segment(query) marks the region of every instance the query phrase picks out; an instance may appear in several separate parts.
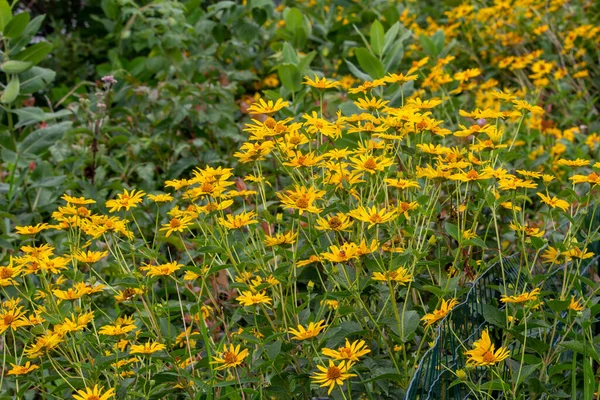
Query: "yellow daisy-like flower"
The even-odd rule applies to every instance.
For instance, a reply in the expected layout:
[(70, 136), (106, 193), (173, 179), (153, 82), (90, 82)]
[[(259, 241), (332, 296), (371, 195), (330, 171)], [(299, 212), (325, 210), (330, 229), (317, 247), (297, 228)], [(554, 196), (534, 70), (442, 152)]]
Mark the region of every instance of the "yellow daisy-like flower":
[(420, 188), (419, 182), (410, 180), (402, 179), (396, 179), (388, 178), (384, 180), (387, 185), (391, 187), (394, 187), (399, 189)]
[(141, 345), (131, 345), (130, 350), (130, 354), (152, 354), (159, 351), (166, 349), (166, 345), (156, 342), (148, 342)]
[(438, 321), (442, 319), (458, 304), (457, 300), (453, 298), (449, 301), (443, 300), (439, 308), (430, 313), (427, 314), (420, 320), (425, 321), (425, 326), (429, 326)]
[(287, 244), (295, 244), (298, 234), (299, 233), (294, 233), (290, 231), (285, 233), (279, 233), (273, 236), (266, 235), (265, 237), (264, 244), (269, 247)]
[(311, 377), (313, 381), (323, 387), (329, 386), (328, 396), (336, 385), (342, 386), (346, 379), (356, 376), (356, 374), (347, 373), (353, 365), (353, 363), (349, 361), (343, 361), (336, 366), (331, 359), (327, 368), (318, 364), (317, 368), (322, 372), (317, 372)]
[(589, 160), (581, 159), (571, 160), (563, 159), (557, 160), (557, 164), (563, 166), (576, 167), (587, 166), (592, 162)]
[(577, 311), (578, 312), (583, 310), (584, 308), (583, 304), (581, 303), (581, 299), (577, 299), (573, 296), (571, 299), (570, 303), (568, 307), (569, 310)]
[(77, 393), (79, 394), (74, 394), (73, 397), (76, 400), (107, 400), (115, 396), (115, 389), (111, 388), (103, 393), (103, 387), (99, 387), (96, 384), (93, 389), (87, 388), (84, 390), (78, 390)]
[(183, 216), (179, 217), (175, 217), (171, 219), (169, 223), (163, 224), (159, 231), (166, 231), (165, 237), (169, 237), (173, 232), (182, 232), (192, 224), (192, 218), (188, 216)]
[(502, 295), (500, 301), (504, 303), (511, 303), (515, 304), (527, 302), (537, 300), (540, 293), (540, 288), (536, 288), (529, 292), (525, 292), (519, 295), (515, 296), (510, 296)]
[(304, 340), (312, 338), (317, 336), (327, 325), (325, 325), (325, 319), (315, 323), (311, 321), (305, 329), (302, 325), (298, 325), (298, 330), (289, 327), (288, 333), (293, 334), (292, 339), (300, 340)]
[(177, 271), (184, 265), (176, 262), (171, 262), (169, 263), (154, 266), (146, 265), (139, 268), (142, 270), (147, 272), (147, 276), (153, 277), (156, 276), (168, 276)]
[(390, 101), (385, 101), (381, 99), (378, 99), (374, 97), (370, 98), (366, 97), (365, 99), (361, 98), (353, 102), (359, 109), (367, 111), (378, 110), (386, 106)]
[(379, 281), (385, 281), (383, 282), (394, 281), (400, 284), (404, 285), (413, 280), (413, 276), (408, 271), (405, 267), (399, 267), (398, 269), (391, 271), (387, 271), (383, 273), (377, 272), (373, 272), (373, 279)]
[(255, 219), (257, 216), (253, 210), (248, 212), (243, 212), (239, 214), (235, 215), (227, 214), (226, 218), (219, 218), (219, 224), (231, 230), (234, 229), (238, 229), (248, 225), (258, 223), (258, 220)]
[(285, 107), (289, 106), (289, 102), (278, 99), (274, 104), (272, 100), (267, 101), (266, 103), (264, 99), (259, 99), (259, 101), (252, 104), (248, 109), (249, 114), (253, 115), (262, 114), (271, 114), (276, 112), (280, 110)]
[(66, 194), (65, 194), (60, 198), (62, 199), (66, 201), (66, 202), (75, 205), (79, 205), (94, 204), (97, 202), (94, 200), (90, 199), (86, 199), (83, 197), (72, 197)]
[(29, 325), (29, 321), (25, 318), (25, 314), (21, 312), (22, 306), (14, 309), (5, 311), (4, 313), (0, 313), (0, 334), (4, 333), (8, 329), (16, 330), (20, 327)]
[(311, 80), (308, 76), (304, 76), (305, 82), (304, 80), (303, 84), (311, 86), (321, 90), (338, 87), (340, 84), (340, 82), (327, 80), (325, 77), (321, 78), (319, 78), (315, 73), (314, 80)]
[(81, 262), (86, 263), (93, 263), (97, 262), (108, 255), (108, 251), (86, 251), (88, 252), (82, 251), (80, 251), (74, 255), (73, 254), (73, 258)]
[(371, 350), (367, 348), (364, 340), (356, 341), (350, 343), (346, 337), (345, 342), (345, 346), (334, 350), (327, 348), (323, 348), (322, 351), (323, 354), (336, 360), (346, 360), (354, 362), (358, 362), (360, 357), (371, 352)]
[(153, 195), (155, 194), (150, 194), (149, 193), (148, 198), (156, 203), (169, 202), (174, 200), (173, 196), (169, 194), (159, 194)]
[(477, 366), (484, 366), (497, 364), (510, 356), (508, 349), (500, 346), (496, 351), (495, 345), (491, 343), (491, 340), (487, 329), (482, 332), (481, 338), (473, 343), (474, 349), (464, 353), (469, 356), (467, 363)]
[(374, 206), (370, 208), (366, 208), (361, 206), (356, 209), (349, 212), (350, 216), (355, 219), (369, 224), (369, 228), (377, 224), (381, 224), (386, 223), (396, 218), (397, 214), (395, 210), (390, 211), (386, 211), (386, 209), (379, 210)]
[(352, 161), (354, 169), (358, 171), (364, 171), (372, 174), (376, 172), (382, 172), (387, 168), (394, 164), (394, 159), (385, 157), (384, 156), (376, 157), (368, 155), (361, 155), (358, 157), (351, 157), (350, 160)]
[(236, 367), (242, 363), (249, 354), (248, 349), (244, 349), (240, 351), (240, 344), (235, 347), (231, 343), (229, 350), (227, 350), (227, 345), (224, 346), (224, 351), (218, 356), (213, 357), (212, 363), (223, 364), (214, 369), (219, 370), (227, 368), (232, 368)]
[(15, 229), (19, 235), (34, 235), (42, 231), (50, 228), (50, 226), (46, 223), (38, 223), (37, 225), (33, 226), (16, 226)]
[(336, 215), (325, 218), (318, 218), (316, 222), (316, 229), (324, 231), (334, 231), (341, 232), (346, 231), (352, 226), (353, 222), (347, 215), (341, 213)]
[(538, 192), (537, 195), (542, 198), (542, 202), (548, 205), (553, 208), (559, 208), (565, 212), (567, 211), (570, 205), (567, 201), (559, 199), (555, 197), (550, 198), (550, 197)]
[(241, 295), (235, 299), (244, 306), (251, 306), (257, 304), (271, 304), (272, 299), (270, 297), (266, 296), (264, 292), (254, 293), (250, 291), (243, 291)]
[(110, 207), (109, 212), (119, 211), (123, 208), (128, 211), (129, 211), (131, 207), (135, 207), (143, 201), (143, 197), (146, 193), (142, 191), (137, 191), (134, 189), (130, 192), (126, 189), (124, 189), (124, 192), (117, 194), (117, 199), (108, 200), (106, 203), (106, 207)]
[(323, 259), (336, 263), (340, 263), (348, 261), (352, 259), (358, 258), (360, 256), (359, 247), (354, 243), (345, 243), (341, 246), (330, 246), (330, 252), (325, 252), (320, 254)]
[(11, 363), (12, 369), (9, 370), (7, 374), (10, 375), (23, 375), (28, 373), (39, 368), (39, 366), (34, 364), (32, 365), (30, 361), (28, 361), (22, 366), (16, 365)]
[(298, 210), (300, 215), (306, 212), (318, 214), (322, 211), (314, 205), (314, 202), (324, 196), (326, 192), (322, 190), (318, 190), (312, 187), (307, 188), (302, 186), (296, 185), (294, 190), (288, 190), (283, 193), (285, 194), (276, 193), (277, 197), (279, 197), (284, 208), (289, 209), (294, 209)]
[(579, 247), (574, 247), (562, 253), (565, 256), (567, 261), (571, 261), (573, 259), (586, 259), (590, 258), (594, 256), (594, 252), (588, 252), (586, 247), (582, 251)]

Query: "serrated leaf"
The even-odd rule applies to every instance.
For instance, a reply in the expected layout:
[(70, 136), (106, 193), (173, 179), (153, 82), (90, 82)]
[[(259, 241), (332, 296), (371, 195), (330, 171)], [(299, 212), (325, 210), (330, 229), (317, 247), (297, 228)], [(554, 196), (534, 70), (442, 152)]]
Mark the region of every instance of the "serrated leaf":
[(385, 77), (385, 70), (383, 65), (380, 60), (371, 54), (368, 49), (364, 48), (357, 48), (355, 51), (356, 56), (360, 66), (372, 79), (379, 79)]
[(384, 29), (381, 23), (376, 19), (371, 26), (370, 31), (370, 42), (371, 48), (376, 55), (380, 55), (382, 54), (385, 42), (385, 38)]

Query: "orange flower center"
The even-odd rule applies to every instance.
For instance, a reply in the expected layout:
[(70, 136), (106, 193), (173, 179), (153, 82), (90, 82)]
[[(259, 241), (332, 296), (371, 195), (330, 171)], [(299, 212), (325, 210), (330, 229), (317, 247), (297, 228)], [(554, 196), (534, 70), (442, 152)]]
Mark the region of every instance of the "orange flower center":
[(173, 218), (172, 220), (171, 218), (170, 225), (169, 223), (171, 229), (175, 229), (180, 227), (183, 224), (177, 218)]
[(298, 208), (303, 209), (309, 208), (308, 207), (308, 202), (307, 198), (303, 196), (296, 200), (295, 204)]
[(101, 400), (101, 398), (97, 395), (94, 394), (90, 395), (89, 394), (86, 396), (86, 400)]
[(470, 170), (467, 174), (467, 178), (470, 179), (477, 179), (479, 176), (478, 172), (474, 170)]
[(373, 159), (375, 158), (370, 157), (364, 164), (364, 168), (371, 170), (373, 170), (377, 168), (377, 162)]
[(338, 255), (340, 256), (338, 257), (345, 258), (346, 256), (346, 252), (342, 250), (341, 250)]
[(237, 361), (237, 357), (235, 353), (230, 351), (226, 351), (228, 352), (225, 352), (223, 357), (224, 361), (228, 364), (235, 364)]
[(350, 348), (345, 347), (345, 348), (340, 349), (340, 355), (344, 358), (348, 358), (349, 360), (352, 356), (352, 352)]
[(9, 268), (0, 268), (0, 279), (7, 279), (13, 276), (13, 270)]
[(211, 183), (205, 182), (201, 187), (201, 191), (206, 193), (210, 193), (216, 188)]
[(378, 223), (382, 223), (383, 220), (381, 216), (377, 214), (373, 214), (375, 215), (370, 216), (369, 220), (373, 223), (377, 224)]
[(265, 121), (265, 123), (264, 123), (267, 128), (271, 129), (275, 128), (276, 124), (276, 122), (272, 117), (268, 117)]
[(496, 358), (493, 353), (489, 352), (491, 351), (486, 351), (483, 355), (482, 360), (487, 363), (491, 363), (495, 362)]
[(327, 371), (327, 378), (330, 380), (334, 380), (338, 379), (341, 375), (341, 370), (336, 366), (330, 366)]
[(4, 325), (11, 325), (16, 319), (14, 315), (10, 314), (5, 314), (3, 318)]

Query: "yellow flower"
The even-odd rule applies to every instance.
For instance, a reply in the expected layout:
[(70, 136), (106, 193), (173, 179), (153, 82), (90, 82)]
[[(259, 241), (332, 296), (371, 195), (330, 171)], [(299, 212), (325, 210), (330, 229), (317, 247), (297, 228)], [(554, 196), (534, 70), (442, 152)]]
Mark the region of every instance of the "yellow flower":
[(362, 206), (356, 209), (349, 212), (349, 215), (353, 218), (358, 220), (369, 224), (369, 228), (377, 224), (381, 224), (389, 222), (397, 217), (396, 211), (394, 210), (388, 212), (385, 209), (379, 210), (374, 206), (369, 209)]
[(379, 281), (383, 281), (387, 282), (390, 281), (394, 281), (404, 285), (409, 282), (412, 281), (413, 277), (408, 271), (405, 267), (399, 267), (398, 269), (391, 271), (387, 271), (383, 273), (377, 272), (373, 272), (373, 279)]
[(548, 205), (553, 208), (561, 208), (565, 213), (570, 205), (569, 203), (556, 197), (554, 197), (550, 198), (550, 197), (538, 192), (537, 195), (542, 198), (542, 202)]
[(154, 266), (149, 265), (145, 265), (139, 269), (147, 272), (147, 276), (153, 277), (156, 276), (168, 276), (175, 272), (179, 270), (183, 265), (176, 262), (172, 262), (168, 263)]
[(340, 82), (327, 80), (325, 77), (321, 78), (321, 79), (315, 74), (314, 80), (311, 80), (308, 76), (304, 76), (305, 82), (302, 83), (322, 90), (332, 88), (334, 88), (340, 85)]
[(501, 295), (500, 301), (504, 303), (511, 303), (515, 304), (527, 302), (537, 300), (540, 293), (540, 288), (536, 288), (529, 292), (523, 292), (522, 294), (515, 296), (511, 296)]
[(336, 300), (324, 300), (326, 301), (321, 301), (320, 304), (324, 304), (330, 309), (337, 310), (339, 306), (339, 302)]
[(311, 321), (305, 329), (302, 325), (298, 325), (298, 330), (289, 327), (288, 333), (293, 334), (292, 339), (300, 340), (304, 340), (315, 337), (328, 325), (324, 325), (326, 320), (322, 320), (316, 323), (312, 322)]
[(448, 301), (442, 299), (442, 302), (439, 308), (430, 313), (427, 314), (420, 320), (425, 321), (425, 326), (429, 326), (438, 321), (442, 319), (459, 303), (455, 298)]
[(310, 152), (305, 154), (298, 150), (299, 151), (290, 151), (287, 155), (289, 161), (283, 162), (282, 165), (289, 166), (296, 168), (301, 167), (309, 167), (316, 166), (320, 164), (324, 157), (322, 156), (317, 156), (314, 152)]
[(285, 194), (276, 193), (277, 197), (280, 197), (283, 208), (290, 209), (298, 209), (300, 216), (305, 212), (319, 214), (322, 210), (314, 206), (314, 202), (324, 196), (325, 192), (326, 191), (318, 190), (312, 187), (307, 188), (302, 186), (296, 185), (294, 190), (288, 190), (283, 193)]
[(549, 246), (540, 257), (542, 258), (544, 262), (549, 263), (553, 263), (558, 262), (562, 255), (558, 250), (553, 247)]
[(73, 258), (81, 262), (88, 263), (93, 263), (97, 262), (108, 255), (108, 251), (100, 252), (102, 251), (87, 251), (87, 253), (84, 251), (80, 251), (74, 255), (73, 254)]
[(394, 164), (394, 160), (383, 156), (377, 157), (372, 156), (368, 155), (361, 155), (358, 157), (351, 157), (350, 160), (352, 161), (354, 169), (358, 171), (364, 171), (370, 174), (377, 172), (381, 172), (390, 166)]
[(419, 182), (410, 180), (402, 179), (396, 179), (386, 178), (384, 181), (388, 186), (397, 188), (399, 189), (420, 188)]
[(118, 292), (118, 294), (114, 296), (115, 300), (120, 303), (121, 302), (127, 301), (133, 299), (133, 298), (143, 294), (143, 290), (136, 288), (131, 287)]
[(353, 365), (353, 363), (349, 361), (343, 361), (336, 366), (332, 360), (330, 360), (328, 368), (317, 364), (317, 368), (322, 372), (317, 372), (312, 375), (311, 379), (322, 387), (329, 386), (328, 396), (336, 385), (342, 386), (345, 380), (356, 375), (356, 374), (347, 373)]
[(338, 263), (345, 262), (360, 256), (359, 249), (357, 245), (353, 243), (345, 243), (341, 246), (330, 246), (330, 252), (325, 252), (320, 254), (322, 258), (331, 262)]
[(229, 350), (227, 350), (227, 345), (224, 346), (224, 350), (218, 358), (216, 355), (211, 363), (223, 364), (214, 369), (219, 370), (227, 368), (232, 368), (236, 367), (241, 364), (248, 355), (248, 349), (244, 349), (240, 352), (240, 344), (235, 347), (231, 343)]
[(250, 291), (243, 291), (241, 295), (235, 299), (244, 306), (249, 306), (257, 304), (271, 304), (272, 299), (270, 297), (266, 296), (264, 292), (254, 293)]
[(259, 101), (254, 103), (248, 108), (248, 112), (252, 115), (263, 114), (271, 114), (276, 112), (280, 110), (285, 107), (289, 106), (289, 102), (278, 99), (274, 104), (272, 100), (267, 101), (266, 103), (264, 99), (259, 99)]
[(22, 366), (17, 365), (10, 363), (12, 364), (10, 364), (13, 368), (8, 371), (8, 375), (23, 375), (28, 373), (34, 370), (39, 368), (39, 366), (37, 365), (33, 365), (28, 361)]
[(351, 344), (346, 337), (345, 342), (345, 346), (337, 349), (338, 351), (327, 348), (322, 348), (322, 353), (326, 356), (330, 357), (336, 360), (346, 360), (355, 362), (359, 361), (359, 357), (371, 352), (371, 350), (365, 347), (365, 340), (355, 341)]
[(128, 212), (131, 207), (135, 207), (143, 201), (143, 196), (146, 194), (142, 191), (135, 191), (135, 189), (131, 190), (131, 192), (128, 192), (127, 189), (124, 189), (124, 193), (117, 194), (117, 199), (108, 200), (106, 203), (106, 207), (110, 207), (109, 212), (119, 211), (124, 207)]
[(491, 343), (491, 341), (487, 329), (483, 331), (480, 339), (473, 343), (474, 349), (464, 353), (469, 356), (467, 363), (477, 366), (484, 366), (496, 364), (508, 358), (510, 354), (507, 348), (500, 347), (495, 351), (495, 345)]
[(510, 222), (510, 228), (518, 232), (524, 232), (526, 236), (541, 237), (544, 235), (545, 231), (540, 229), (536, 227), (532, 227), (528, 225), (523, 226), (518, 223), (514, 222)]
[(33, 235), (50, 228), (50, 226), (46, 223), (38, 223), (37, 225), (33, 226), (16, 226), (15, 228), (18, 234), (23, 235)]
[(226, 219), (222, 218), (219, 218), (219, 224), (231, 230), (234, 229), (238, 229), (248, 225), (258, 223), (258, 221), (254, 218), (258, 217), (254, 211), (250, 211), (248, 212), (243, 212), (239, 214), (235, 215), (230, 214), (226, 215)]
[(179, 217), (175, 217), (171, 219), (169, 223), (163, 224), (159, 231), (166, 231), (165, 237), (169, 237), (173, 232), (182, 232), (191, 225), (191, 218), (188, 216), (183, 216)]
[(378, 110), (386, 106), (390, 101), (385, 101), (381, 99), (378, 99), (374, 97), (370, 98), (366, 97), (365, 99), (361, 98), (353, 102), (358, 108), (362, 110), (369, 111)]
[(594, 256), (594, 252), (588, 252), (586, 247), (583, 251), (577, 247), (574, 247), (562, 253), (566, 258), (567, 261), (571, 261), (573, 259), (585, 259), (590, 258)]
[(115, 396), (115, 389), (111, 388), (103, 393), (103, 387), (99, 388), (96, 384), (93, 389), (87, 388), (85, 390), (78, 390), (77, 393), (79, 393), (72, 396), (76, 400), (107, 400)]
[(60, 198), (66, 201), (68, 203), (75, 205), (81, 205), (92, 204), (96, 203), (96, 201), (91, 199), (86, 199), (83, 197), (72, 197), (66, 194), (65, 194)]
[(22, 307), (18, 307), (11, 310), (8, 310), (3, 313), (0, 313), (0, 334), (4, 333), (9, 328), (14, 331), (23, 326), (29, 325), (29, 323), (25, 317), (24, 313), (21, 313)]
[(565, 166), (574, 167), (587, 166), (592, 162), (589, 160), (581, 159), (571, 160), (563, 159), (559, 159), (557, 162), (558, 165)]
[(571, 300), (570, 303), (568, 307), (569, 310), (577, 311), (578, 312), (583, 310), (584, 308), (583, 304), (581, 303), (581, 299), (576, 300), (574, 296), (570, 298), (572, 299)]
[(156, 203), (165, 202), (169, 202), (174, 200), (174, 198), (169, 194), (158, 194), (154, 195), (149, 193), (148, 198)]
[(75, 300), (80, 298), (84, 295), (87, 294), (87, 291), (83, 291), (79, 290), (76, 288), (70, 288), (65, 291), (57, 289), (52, 290), (53, 295), (59, 299), (62, 300)]
[(166, 345), (160, 343), (154, 342), (148, 342), (141, 345), (131, 345), (130, 350), (130, 354), (152, 354), (159, 351), (166, 349)]
[(273, 236), (266, 235), (265, 237), (264, 244), (269, 247), (274, 246), (287, 244), (291, 244), (295, 243), (298, 235), (299, 234), (291, 232), (282, 233), (284, 234), (279, 233)]
[(315, 226), (317, 230), (328, 231), (334, 231), (341, 232), (349, 230), (353, 223), (347, 215), (341, 213), (336, 215), (325, 218), (318, 218)]
[(399, 83), (401, 84), (409, 81), (413, 81), (417, 79), (419, 75), (413, 75), (407, 74), (406, 77), (403, 73), (398, 74), (388, 73), (388, 75), (382, 79), (388, 83)]

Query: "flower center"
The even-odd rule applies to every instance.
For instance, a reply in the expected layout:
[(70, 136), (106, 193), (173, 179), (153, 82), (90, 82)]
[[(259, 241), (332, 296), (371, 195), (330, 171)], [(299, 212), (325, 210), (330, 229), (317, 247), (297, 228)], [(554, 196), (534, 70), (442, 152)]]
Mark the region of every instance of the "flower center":
[(0, 278), (3, 279), (7, 279), (13, 276), (13, 270), (9, 268), (0, 268)]
[(180, 221), (176, 218), (172, 218), (174, 219), (171, 219), (170, 224), (169, 223), (171, 229), (174, 229), (178, 228), (182, 225)]
[(489, 352), (491, 351), (486, 351), (483, 356), (482, 358), (484, 362), (489, 363), (495, 362), (496, 358), (493, 353)]
[(343, 348), (339, 350), (340, 354), (343, 358), (348, 358), (349, 360), (352, 356), (352, 352), (351, 349), (346, 347), (347, 348)]
[(88, 395), (86, 396), (86, 400), (100, 400), (102, 399), (98, 396), (93, 394), (92, 395)]
[(470, 170), (467, 174), (467, 177), (470, 179), (477, 179), (479, 177), (478, 172), (474, 170)]
[(327, 378), (331, 380), (334, 380), (338, 379), (341, 375), (341, 370), (336, 366), (330, 366), (327, 371)]
[(276, 127), (276, 122), (272, 117), (268, 117), (265, 121), (265, 123), (264, 123), (267, 128), (272, 129)]
[(364, 164), (364, 168), (371, 170), (373, 170), (377, 168), (377, 163), (371, 156)]
[(303, 209), (309, 208), (308, 207), (308, 200), (303, 196), (296, 200), (295, 204), (298, 208)]
[(237, 357), (235, 353), (228, 351), (226, 353), (225, 351), (223, 358), (227, 364), (233, 364), (237, 362)]
[(210, 184), (212, 183), (204, 182), (201, 188), (201, 191), (207, 193), (211, 193), (214, 189), (214, 185)]
[(15, 317), (14, 316), (10, 314), (6, 314), (3, 318), (3, 321), (5, 325), (10, 325), (15, 321)]
[(371, 222), (377, 224), (382, 222), (382, 217), (380, 215), (376, 214), (373, 215), (369, 217), (369, 219)]
[(330, 219), (329, 224), (332, 229), (336, 229), (340, 227), (342, 224), (340, 220), (337, 216), (335, 216)]

